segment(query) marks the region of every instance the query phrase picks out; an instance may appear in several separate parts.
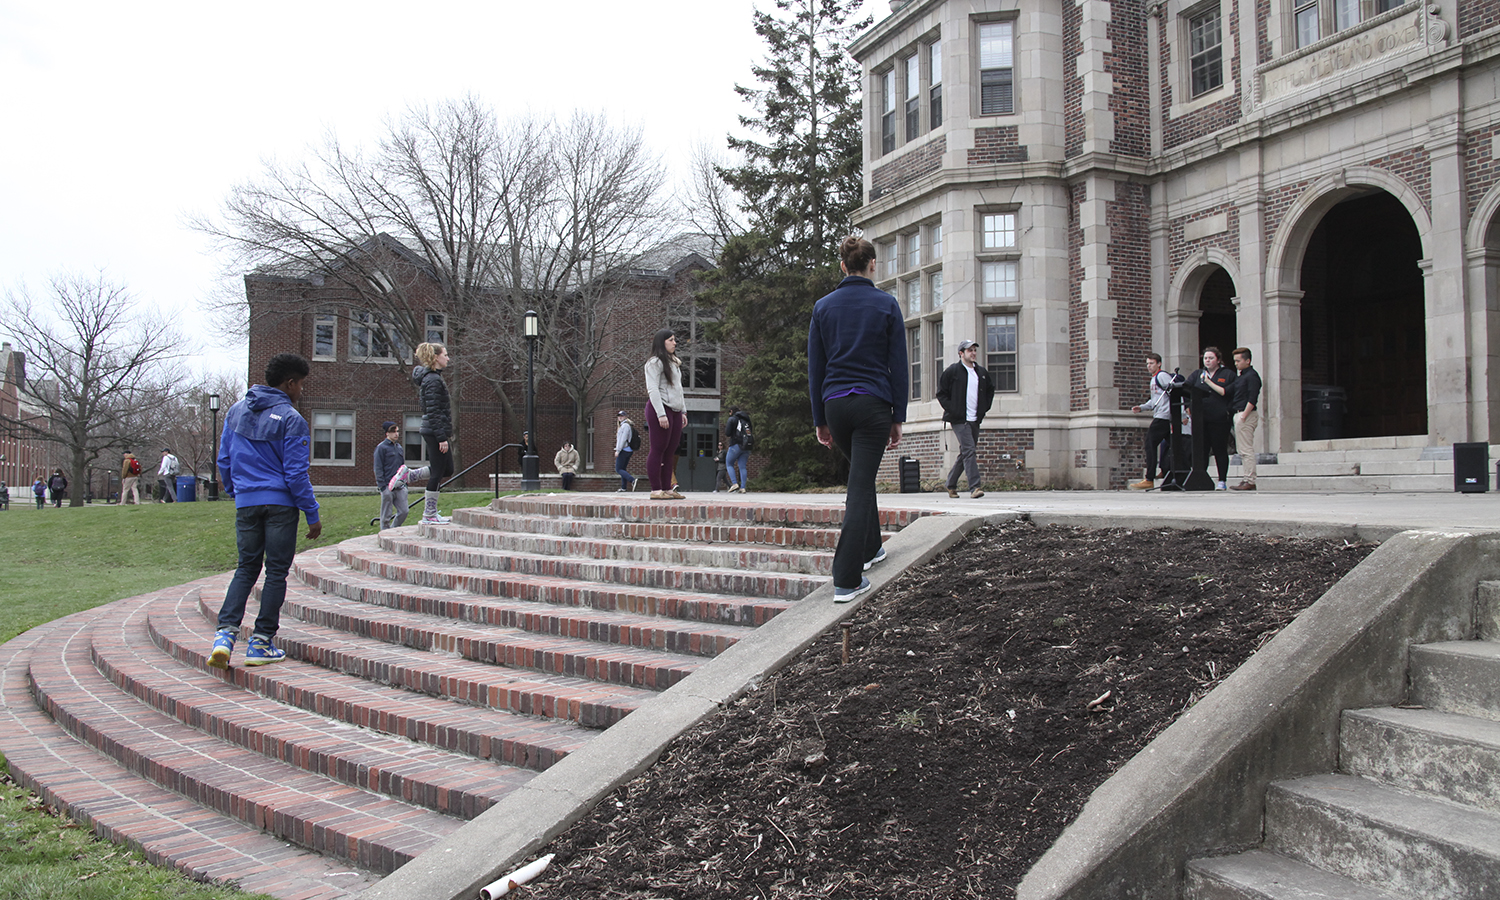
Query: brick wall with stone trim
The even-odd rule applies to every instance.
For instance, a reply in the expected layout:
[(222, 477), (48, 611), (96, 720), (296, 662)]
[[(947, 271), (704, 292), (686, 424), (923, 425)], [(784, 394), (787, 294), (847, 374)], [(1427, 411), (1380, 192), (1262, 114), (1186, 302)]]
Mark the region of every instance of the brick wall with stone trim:
[[(1025, 484), (1035, 484), (1034, 472), (1024, 467), (1026, 452), (1035, 448), (1035, 432), (1030, 429), (992, 429), (982, 426), (976, 448), (976, 455), (983, 484), (989, 486), (1003, 481)], [(918, 459), (921, 481), (926, 484), (943, 481), (952, 462), (945, 463), (943, 442), (947, 427), (942, 431), (904, 434), (900, 446), (894, 451), (887, 451), (877, 475), (877, 482), (899, 485), (899, 461), (903, 456)], [(966, 479), (960, 476), (960, 488), (967, 489)]]
[(1430, 155), (1424, 146), (1416, 146), (1385, 156), (1370, 160), (1368, 166), (1385, 169), (1391, 172), (1415, 190), (1421, 199), (1424, 209), (1430, 218), (1432, 209), (1431, 196), (1431, 166)]
[(1171, 149), (1240, 122), (1243, 98), (1246, 87), (1233, 67), (1238, 58), (1227, 53), (1228, 49), (1239, 46), (1239, 15), (1229, 15), (1223, 46), (1226, 51), (1222, 62), (1225, 78), (1235, 77), (1235, 90), (1230, 96), (1176, 118), (1169, 115), (1174, 99), (1172, 94), (1170, 72), (1174, 62), (1171, 56), (1167, 31), (1174, 23), (1164, 22), (1160, 31), (1159, 50), (1161, 61), (1162, 144), (1164, 149)]
[(1104, 55), (1104, 68), (1113, 78), (1113, 92), (1109, 95), (1108, 106), (1113, 118), (1114, 136), (1110, 145), (1111, 151), (1125, 156), (1145, 158), (1150, 152), (1150, 128), (1147, 54), (1145, 38), (1145, 3), (1141, 0), (1115, 0), (1111, 4), (1111, 17), (1106, 29), (1112, 50)]
[(1068, 230), (1069, 292), (1068, 304), (1069, 339), (1069, 409), (1075, 411), (1088, 409), (1088, 386), (1085, 380), (1085, 365), (1089, 357), (1089, 349), (1086, 337), (1087, 304), (1083, 301), (1081, 288), (1083, 280), (1081, 207), (1087, 196), (1086, 187), (1081, 183), (1070, 185), (1070, 218)]
[[(1063, 83), (1064, 123), (1064, 158), (1071, 158), (1080, 154), (1085, 136), (1085, 125), (1082, 107), (1083, 79), (1076, 65), (1064, 65)], [(1082, 22), (1082, 10), (1077, 2), (1063, 2), (1062, 59), (1070, 61), (1079, 59), (1083, 52), (1081, 32)]]
[(1152, 349), (1151, 254), (1149, 229), (1150, 213), (1147, 185), (1122, 182), (1116, 186), (1116, 197), (1106, 205), (1111, 238), (1108, 253), (1111, 274), (1109, 292), (1116, 310), (1112, 325), (1113, 335), (1118, 347), (1114, 376), (1120, 399), (1120, 408), (1127, 409), (1149, 399), (1141, 374), (1145, 353)]
[(870, 195), (867, 202), (871, 202), (916, 181), (924, 176), (940, 170), (943, 156), (946, 151), (946, 135), (941, 135), (914, 148), (906, 150), (900, 157), (891, 162), (872, 168)]
[(1464, 164), (1466, 210), (1471, 214), (1477, 209), (1478, 205), (1500, 178), (1500, 163), (1494, 152), (1496, 135), (1500, 135), (1500, 122), (1465, 133)]
[(1145, 463), (1144, 444), (1145, 428), (1121, 427), (1109, 428), (1109, 447), (1117, 452), (1118, 464), (1110, 467), (1108, 475), (1107, 488), (1113, 490), (1124, 490), (1143, 476)]
[[(1239, 243), (1238, 218), (1239, 206), (1227, 203), (1168, 221), (1168, 232), (1170, 271), (1175, 275), (1188, 257), (1201, 250), (1216, 248), (1237, 260)], [(1184, 237), (1187, 224), (1209, 218), (1219, 214), (1226, 215), (1227, 228), (1224, 232), (1191, 240)]]
[(1303, 195), (1311, 184), (1312, 180), (1303, 180), (1267, 190), (1265, 195), (1262, 243), (1266, 257), (1262, 262), (1268, 261), (1274, 238), (1292, 204)]
[(971, 166), (1004, 163), (1026, 162), (1029, 156), (1027, 148), (1019, 144), (1019, 126), (1002, 126), (990, 128), (975, 128), (975, 147), (967, 151), (967, 164)]
[(1461, 40), (1500, 25), (1500, 0), (1464, 0), (1458, 7), (1458, 38)]

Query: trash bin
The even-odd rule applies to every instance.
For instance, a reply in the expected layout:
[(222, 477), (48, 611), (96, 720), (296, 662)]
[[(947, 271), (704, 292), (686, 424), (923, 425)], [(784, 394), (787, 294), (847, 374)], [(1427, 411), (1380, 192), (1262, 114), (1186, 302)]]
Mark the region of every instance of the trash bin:
[(1343, 438), (1342, 422), (1346, 409), (1346, 391), (1342, 387), (1327, 385), (1309, 385), (1303, 387), (1303, 440), (1329, 440)]
[(177, 478), (177, 493), (176, 498), (178, 502), (192, 502), (196, 500), (196, 477), (189, 475), (179, 475)]
[(920, 477), (920, 465), (918, 460), (912, 457), (902, 457), (899, 462), (900, 482), (900, 493), (916, 493), (921, 492)]

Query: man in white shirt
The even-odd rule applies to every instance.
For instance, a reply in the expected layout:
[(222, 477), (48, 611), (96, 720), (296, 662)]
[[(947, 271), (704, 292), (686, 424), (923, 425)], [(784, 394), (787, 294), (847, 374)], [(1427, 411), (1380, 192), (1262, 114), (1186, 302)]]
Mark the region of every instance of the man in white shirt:
[(977, 443), (981, 421), (993, 403), (994, 386), (989, 373), (977, 364), (978, 344), (967, 339), (959, 344), (959, 361), (948, 367), (941, 375), (936, 397), (944, 411), (943, 421), (950, 423), (959, 445), (959, 454), (947, 478), (946, 485), (949, 497), (958, 498), (957, 484), (960, 471), (964, 472), (972, 499), (984, 496), (977, 459)]
[(158, 502), (170, 503), (175, 502), (175, 487), (176, 477), (179, 471), (179, 461), (169, 448), (164, 448), (158, 471), (158, 483), (161, 494), (158, 498)]

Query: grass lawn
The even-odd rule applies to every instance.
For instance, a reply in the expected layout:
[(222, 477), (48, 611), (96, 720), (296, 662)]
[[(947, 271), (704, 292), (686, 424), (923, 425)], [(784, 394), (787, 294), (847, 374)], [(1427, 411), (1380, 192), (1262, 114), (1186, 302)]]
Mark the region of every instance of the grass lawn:
[[(236, 562), (233, 502), (204, 502), (36, 509), (16, 502), (0, 516), (0, 643), (36, 626), (77, 611), (233, 569)], [(37, 797), (0, 777), (0, 898), (7, 900), (115, 900), (241, 898), (264, 897), (196, 883), (178, 873), (146, 864), (140, 854), (93, 838), (89, 830), (47, 812)], [(319, 496), (322, 536), (315, 542), (299, 541), (299, 551), (375, 532), (368, 522), (380, 511), (378, 494)], [(445, 493), (443, 508), (484, 506), (494, 497), (489, 492)], [(417, 508), (407, 522), (413, 524), (421, 512)]]

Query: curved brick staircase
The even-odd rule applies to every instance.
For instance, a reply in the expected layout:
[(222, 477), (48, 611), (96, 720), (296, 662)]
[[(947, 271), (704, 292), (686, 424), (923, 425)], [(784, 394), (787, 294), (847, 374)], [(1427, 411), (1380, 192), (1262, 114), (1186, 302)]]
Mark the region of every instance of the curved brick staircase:
[[(766, 621), (828, 581), (841, 507), (762, 507), (748, 500), (670, 503), (569, 494), (506, 498), (485, 509), (459, 510), (450, 525), (403, 528), (298, 555), (277, 641), (289, 657), (275, 666), (213, 670), (205, 659), (228, 574), (116, 603), (47, 624), (0, 646), (0, 750), (21, 782), (106, 837), (141, 847), (153, 861), (287, 899), (353, 896), (442, 838)], [(884, 511), (886, 529), (897, 530), (924, 512)]]

